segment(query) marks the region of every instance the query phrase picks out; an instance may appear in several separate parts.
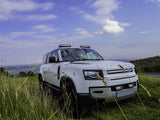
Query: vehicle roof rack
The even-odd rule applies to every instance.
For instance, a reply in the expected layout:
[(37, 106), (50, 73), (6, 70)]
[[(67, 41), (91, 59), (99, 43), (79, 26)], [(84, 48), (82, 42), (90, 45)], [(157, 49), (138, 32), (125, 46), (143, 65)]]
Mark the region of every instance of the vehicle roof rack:
[(84, 48), (90, 48), (90, 46), (88, 45), (82, 45), (79, 47)]
[(67, 47), (71, 47), (71, 45), (67, 44), (61, 44), (60, 43), (59, 48)]

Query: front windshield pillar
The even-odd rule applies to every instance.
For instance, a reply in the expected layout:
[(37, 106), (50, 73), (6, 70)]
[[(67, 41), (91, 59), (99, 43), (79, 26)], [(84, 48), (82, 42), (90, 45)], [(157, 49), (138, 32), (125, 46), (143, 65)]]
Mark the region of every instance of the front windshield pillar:
[(62, 51), (58, 50), (59, 61), (64, 61), (62, 59), (61, 52)]

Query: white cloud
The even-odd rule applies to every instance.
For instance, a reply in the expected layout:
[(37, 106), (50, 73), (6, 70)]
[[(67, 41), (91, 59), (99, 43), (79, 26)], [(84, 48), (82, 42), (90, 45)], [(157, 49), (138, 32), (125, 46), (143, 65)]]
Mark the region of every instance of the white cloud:
[(116, 0), (96, 0), (91, 6), (94, 8), (96, 8), (96, 15), (101, 16), (101, 15), (104, 16), (108, 16), (112, 15), (112, 11), (117, 10), (119, 7), (119, 2)]
[(10, 37), (12, 38), (16, 38), (22, 36), (32, 36), (36, 33), (32, 31), (33, 32), (11, 32)]
[(74, 30), (79, 34), (79, 35), (87, 37), (92, 37), (94, 36), (87, 31), (81, 28), (78, 28)]
[[(13, 32), (13, 33), (7, 36), (0, 36), (0, 49), (13, 49), (11, 48), (15, 49), (28, 48), (26, 49), (33, 48), (46, 47), (51, 45), (51, 42), (50, 42), (46, 39), (45, 38), (41, 40), (39, 39), (35, 40), (34, 36), (33, 35), (31, 39), (27, 39), (21, 38), (21, 40), (17, 40), (17, 37), (21, 36), (20, 35), (14, 38), (12, 35), (17, 33), (15, 32)], [(27, 35), (27, 33), (22, 34), (25, 35), (23, 34)]]
[[(51, 32), (54, 32), (55, 30), (52, 25), (36, 25), (32, 27), (31, 31), (25, 32), (12, 32), (9, 34), (5, 36), (0, 36), (0, 49), (6, 49), (10, 48), (11, 49), (16, 47), (16, 49), (27, 48), (38, 48), (42, 47), (46, 48), (53, 45), (53, 43), (55, 44), (62, 43), (67, 41), (68, 42), (75, 42), (81, 40), (86, 40), (84, 39), (92, 37), (94, 36), (87, 31), (81, 28), (79, 28), (75, 29), (75, 34), (77, 35), (71, 36), (66, 36), (68, 35), (61, 36), (59, 39), (58, 37), (53, 35)], [(19, 37), (21, 37), (21, 40), (19, 40)], [(29, 40), (28, 38), (29, 36)]]
[(140, 34), (148, 34), (154, 32), (152, 31), (144, 31), (140, 32)]
[(91, 3), (92, 2), (94, 1), (92, 0), (87, 0), (86, 3), (86, 5)]
[[(109, 19), (113, 18), (112, 12), (118, 9), (119, 7), (119, 2), (116, 0), (98, 0), (94, 1), (94, 2), (90, 4), (89, 8), (93, 8), (94, 13), (90, 14), (92, 13), (88, 13), (84, 11), (83, 11), (76, 7), (75, 6), (70, 8), (70, 10), (72, 10), (76, 12), (77, 13), (78, 13), (82, 14), (83, 18), (90, 21), (100, 24), (103, 24), (105, 20), (105, 19)], [(90, 0), (89, 4), (91, 2)]]
[(51, 9), (51, 7), (52, 9), (54, 5), (55, 4), (49, 2), (45, 3), (39, 4), (39, 8), (41, 8), (46, 11)]
[(41, 38), (36, 36), (40, 36), (43, 38), (45, 37), (42, 37), (43, 36), (45, 36), (47, 39), (46, 35), (42, 35), (42, 33), (45, 34), (46, 33), (50, 33), (55, 31), (56, 29), (52, 27), (54, 26), (50, 25), (35, 25), (34, 27), (33, 25), (31, 31), (27, 32), (18, 32), (20, 31), (15, 32), (11, 32), (9, 36), (7, 36), (11, 39), (14, 39), (20, 37), (28, 36), (32, 37)]
[(78, 13), (82, 14), (86, 12), (82, 10), (81, 10), (77, 7), (73, 6), (72, 6), (68, 9), (74, 11), (77, 13)]
[(36, 25), (32, 27), (32, 29), (38, 32), (46, 33), (51, 32), (53, 32), (57, 29), (55, 29), (50, 25)]
[(149, 1), (154, 2), (158, 2), (159, 4), (160, 0), (146, 0)]
[(52, 3), (47, 2), (49, 3), (41, 3), (35, 2), (31, 0), (1, 0), (0, 3), (0, 12), (3, 13), (10, 13), (16, 11), (14, 12), (18, 11), (16, 12), (31, 11), (37, 9), (39, 9), (48, 10), (52, 8), (54, 4)]
[(119, 2), (116, 0), (99, 0), (91, 1), (93, 0), (89, 1), (91, 0), (87, 1), (87, 5), (89, 5), (88, 7), (93, 9), (92, 12), (93, 13), (89, 13), (85, 11), (80, 10), (79, 8), (74, 6), (73, 8), (73, 6), (69, 9), (76, 12), (77, 13), (81, 14), (84, 19), (91, 21), (95, 23), (103, 25), (102, 30), (101, 30), (95, 33), (98, 34), (117, 34), (124, 31), (124, 28), (122, 27), (126, 27), (132, 25), (129, 23), (120, 23), (117, 21), (113, 20), (114, 16), (113, 16), (112, 12), (119, 9), (120, 2)]
[[(52, 41), (54, 39), (56, 39), (57, 38), (53, 35), (42, 35), (39, 34), (35, 35), (32, 37), (43, 40)], [(53, 41), (56, 42), (55, 40)]]
[(94, 35), (93, 35), (87, 31), (81, 28), (76, 28), (75, 30), (76, 34), (75, 32), (76, 35), (72, 36), (66, 36), (65, 34), (64, 38), (55, 38), (50, 41), (53, 42), (58, 41), (61, 42), (65, 42), (63, 41), (67, 42), (65, 41), (70, 42), (74, 42), (87, 39), (88, 38), (94, 37)]
[(25, 15), (27, 16), (22, 16), (19, 18), (26, 20), (40, 20), (38, 21), (43, 20), (49, 20), (57, 18), (56, 17), (56, 15)]
[(130, 23), (119, 23), (120, 26), (125, 27), (130, 26), (132, 24)]
[(27, 12), (35, 10), (41, 9), (45, 11), (50, 9), (53, 8), (54, 4), (52, 3), (46, 2), (48, 3), (41, 3), (35, 2), (31, 0), (0, 0), (0, 20), (6, 20), (16, 18), (17, 14), (21, 12)]
[(101, 30), (95, 33), (98, 34), (117, 34), (121, 32), (124, 32), (124, 28), (120, 27), (117, 21), (109, 20), (107, 18), (106, 22), (103, 27), (102, 30)]
[(82, 15), (84, 19), (94, 22), (99, 24), (103, 24), (104, 22), (104, 16), (96, 16), (86, 13)]

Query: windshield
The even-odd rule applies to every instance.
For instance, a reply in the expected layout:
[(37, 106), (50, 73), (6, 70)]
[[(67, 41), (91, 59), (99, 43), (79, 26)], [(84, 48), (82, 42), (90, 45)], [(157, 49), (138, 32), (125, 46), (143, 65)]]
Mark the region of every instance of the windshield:
[(103, 60), (103, 59), (95, 50), (91, 49), (87, 49), (73, 48), (68, 48), (64, 49), (61, 49), (62, 60), (65, 61), (74, 61), (89, 60)]

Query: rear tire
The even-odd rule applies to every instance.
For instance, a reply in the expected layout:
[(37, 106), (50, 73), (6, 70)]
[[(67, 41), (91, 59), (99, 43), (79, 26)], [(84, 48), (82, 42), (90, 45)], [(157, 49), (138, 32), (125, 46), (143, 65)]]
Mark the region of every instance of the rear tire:
[(40, 74), (38, 78), (39, 80), (39, 90), (42, 91), (43, 91), (43, 85), (44, 87), (43, 82), (43, 80), (41, 75)]
[(39, 78), (39, 89), (42, 93), (43, 92), (47, 91), (47, 87), (44, 81), (43, 80), (42, 76), (40, 74), (38, 80)]

